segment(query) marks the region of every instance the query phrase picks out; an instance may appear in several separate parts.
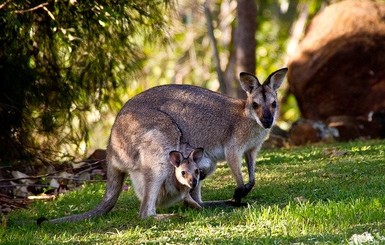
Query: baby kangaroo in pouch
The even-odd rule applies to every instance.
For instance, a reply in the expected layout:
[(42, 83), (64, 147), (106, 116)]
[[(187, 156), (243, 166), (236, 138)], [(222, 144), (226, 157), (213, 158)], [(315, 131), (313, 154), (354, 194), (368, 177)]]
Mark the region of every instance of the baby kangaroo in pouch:
[[(159, 188), (154, 188), (146, 191), (146, 183), (132, 175), (132, 180), (134, 189), (141, 203), (140, 217), (145, 218), (149, 216), (155, 216), (155, 206), (165, 208), (182, 201), (191, 208), (198, 209), (202, 208), (190, 195), (190, 191), (196, 186), (199, 180), (199, 173), (198, 164), (203, 156), (203, 148), (197, 148), (189, 152), (185, 158), (183, 152), (174, 150), (169, 153), (169, 161), (165, 167), (168, 169), (169, 173), (165, 179), (153, 179), (149, 178), (145, 181), (158, 181), (160, 184)], [(50, 223), (57, 223), (77, 221), (101, 215), (108, 212), (110, 208), (106, 208), (106, 196), (104, 201), (95, 209), (85, 213), (49, 220)], [(113, 193), (107, 189), (106, 195), (118, 195)], [(152, 207), (153, 209), (153, 213), (148, 209)], [(116, 188), (113, 192), (119, 192)], [(150, 203), (152, 199), (155, 203)], [(37, 222), (40, 223), (47, 219)]]
[(197, 148), (192, 151), (187, 157), (184, 157), (182, 152), (176, 151), (170, 151), (170, 162), (175, 168), (175, 174), (170, 175), (174, 178), (170, 178), (168, 183), (167, 180), (162, 187), (158, 197), (157, 203), (159, 207), (167, 207), (172, 205), (182, 200), (191, 208), (199, 209), (203, 208), (190, 196), (190, 191), (195, 188), (199, 180), (199, 173), (198, 164), (201, 159), (203, 155), (203, 148)]

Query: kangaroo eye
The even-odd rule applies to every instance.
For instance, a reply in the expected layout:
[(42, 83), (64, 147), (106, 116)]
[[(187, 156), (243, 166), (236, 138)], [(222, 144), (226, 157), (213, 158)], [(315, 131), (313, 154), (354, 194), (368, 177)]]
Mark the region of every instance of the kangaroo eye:
[(182, 176), (184, 177), (186, 174), (186, 172), (185, 171), (181, 171)]
[(277, 103), (278, 102), (274, 101), (271, 106), (274, 108), (278, 107), (277, 106)]
[(257, 109), (259, 107), (258, 103), (254, 102), (252, 104), (253, 109)]

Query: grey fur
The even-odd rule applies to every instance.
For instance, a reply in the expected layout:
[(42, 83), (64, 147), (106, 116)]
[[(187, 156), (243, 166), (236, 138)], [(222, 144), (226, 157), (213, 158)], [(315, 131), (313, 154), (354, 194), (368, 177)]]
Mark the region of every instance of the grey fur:
[[(240, 73), (240, 82), (247, 95), (247, 100), (236, 99), (203, 88), (187, 85), (165, 85), (152, 88), (134, 97), (127, 102), (119, 113), (113, 126), (107, 150), (107, 189), (103, 200), (99, 206), (92, 210), (83, 214), (56, 219), (50, 222), (74, 221), (101, 215), (111, 210), (115, 204), (120, 193), (126, 173), (130, 175), (136, 192), (141, 201), (139, 217), (144, 218), (157, 214), (155, 208), (160, 189), (165, 180), (171, 176), (172, 169), (168, 163), (168, 152), (177, 150), (184, 145), (188, 145), (194, 148), (202, 147), (206, 150), (204, 156), (198, 163), (201, 176), (208, 176), (215, 170), (217, 161), (226, 160), (236, 181), (237, 186), (233, 198), (235, 202), (239, 202), (251, 190), (255, 183), (255, 160), (262, 144), (274, 123), (278, 111), (277, 92), (287, 72), (287, 68), (283, 68), (271, 74), (262, 85), (254, 75), (246, 73)], [(191, 195), (200, 208), (202, 204), (200, 180)], [(246, 159), (249, 181), (244, 185), (241, 169), (241, 163), (243, 155)]]

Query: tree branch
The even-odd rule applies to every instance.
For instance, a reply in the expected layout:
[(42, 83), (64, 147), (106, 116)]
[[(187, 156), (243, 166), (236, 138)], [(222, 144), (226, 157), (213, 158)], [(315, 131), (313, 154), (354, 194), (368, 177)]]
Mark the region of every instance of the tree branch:
[[(22, 177), (7, 179), (0, 179), (0, 183), (2, 182), (6, 182), (23, 180), (27, 179), (34, 180), (42, 178), (47, 177), (62, 179), (72, 179), (70, 178), (63, 177), (57, 176), (54, 175), (57, 174), (57, 173), (65, 171), (74, 170), (74, 168), (68, 167), (70, 168), (66, 168), (63, 170), (58, 170), (53, 172), (53, 173), (38, 175), (34, 176)], [(96, 165), (105, 160), (100, 160), (88, 164), (88, 165), (85, 166), (89, 167), (79, 172), (74, 174), (74, 176), (79, 175), (82, 173), (95, 169), (99, 166)], [(83, 161), (81, 161), (87, 163), (87, 160)]]
[(213, 28), (211, 12), (209, 8), (207, 0), (206, 0), (203, 5), (204, 7), (204, 11), (206, 19), (208, 32), (213, 53), (215, 66), (218, 79), (220, 86), (220, 91), (225, 94), (227, 93), (227, 88), (220, 62), (219, 54), (216, 40), (214, 34), (214, 28)]
[(1, 4), (0, 6), (0, 10), (5, 7), (7, 6), (5, 5), (7, 5), (13, 0), (7, 0), (7, 1)]
[(40, 8), (44, 8), (47, 12), (47, 9), (44, 7), (48, 5), (48, 2), (44, 3), (43, 3), (29, 9), (22, 10), (18, 10), (12, 11), (17, 14), (22, 14), (28, 12), (30, 12), (36, 10)]

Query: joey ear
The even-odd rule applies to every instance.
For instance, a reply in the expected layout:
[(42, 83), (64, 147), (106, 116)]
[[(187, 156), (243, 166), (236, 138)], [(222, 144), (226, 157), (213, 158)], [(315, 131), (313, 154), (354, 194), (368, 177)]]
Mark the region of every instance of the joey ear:
[(240, 82), (242, 89), (248, 93), (250, 93), (260, 86), (261, 86), (257, 77), (249, 73), (245, 72), (241, 72), (240, 75)]
[(287, 73), (288, 69), (289, 68), (283, 68), (276, 71), (269, 75), (269, 76), (265, 82), (263, 83), (265, 84), (272, 88), (274, 90), (276, 90), (281, 86), (284, 79)]
[(177, 151), (172, 151), (169, 153), (170, 161), (170, 162), (173, 166), (178, 167), (179, 167), (183, 159), (183, 156), (181, 152)]
[(191, 152), (189, 157), (193, 159), (194, 162), (198, 164), (201, 160), (203, 156), (204, 153), (204, 149), (202, 148), (196, 148)]

